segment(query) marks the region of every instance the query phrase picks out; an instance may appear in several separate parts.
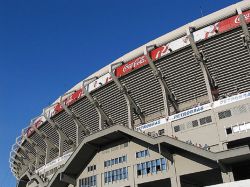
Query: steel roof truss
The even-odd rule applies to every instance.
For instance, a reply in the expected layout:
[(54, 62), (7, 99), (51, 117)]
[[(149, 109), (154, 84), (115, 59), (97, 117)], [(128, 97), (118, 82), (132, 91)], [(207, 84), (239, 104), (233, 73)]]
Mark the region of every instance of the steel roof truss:
[(82, 83), (82, 86), (85, 94), (87, 98), (90, 102), (95, 108), (98, 114), (99, 118), (99, 130), (102, 130), (103, 128), (104, 123), (105, 123), (110, 126), (112, 126), (114, 122), (113, 121), (110, 115), (109, 117), (104, 111), (101, 105), (97, 99), (98, 98), (95, 98), (90, 94), (86, 88), (86, 84), (87, 86), (91, 80), (95, 80), (97, 78), (95, 77), (93, 78), (84, 80)]
[(170, 89), (167, 84), (164, 78), (164, 76), (163, 74), (155, 65), (149, 54), (149, 49), (151, 48), (152, 50), (153, 46), (145, 46), (144, 51), (144, 55), (146, 56), (153, 73), (155, 77), (159, 82), (161, 87), (163, 97), (164, 105), (164, 109), (165, 115), (167, 118), (170, 114), (170, 108), (168, 100), (169, 101), (170, 101), (172, 105), (173, 106), (176, 113), (179, 111), (177, 101), (174, 94)]
[(237, 8), (237, 12), (239, 15), (240, 24), (242, 28), (243, 32), (242, 38), (243, 40), (244, 48), (245, 46), (248, 50), (248, 51), (250, 55), (250, 35), (247, 24), (245, 20), (244, 15), (243, 16), (241, 8)]
[(208, 69), (206, 65), (206, 59), (202, 51), (199, 50), (194, 40), (194, 37), (191, 31), (193, 29), (189, 27), (187, 30), (187, 36), (191, 45), (192, 49), (194, 53), (194, 57), (197, 63), (199, 64), (202, 71), (205, 82), (208, 95), (209, 101), (210, 102), (212, 103), (214, 99), (213, 98), (211, 88), (215, 88), (216, 87), (215, 82)]
[(118, 77), (115, 76), (114, 71), (116, 67), (117, 69), (117, 65), (122, 65), (123, 63), (124, 62), (119, 62), (110, 65), (110, 70), (109, 72), (113, 80), (117, 86), (119, 90), (123, 95), (125, 98), (127, 104), (128, 110), (128, 124), (129, 128), (134, 129), (134, 124), (133, 113), (136, 114), (139, 118), (141, 122), (141, 123), (145, 123), (145, 117), (143, 112), (139, 105), (138, 105), (130, 95), (128, 90), (125, 84), (122, 84), (118, 78)]
[(75, 146), (75, 145), (73, 141), (70, 137), (68, 137), (66, 133), (64, 133), (60, 126), (50, 118), (49, 118), (45, 112), (45, 110), (43, 110), (43, 115), (47, 121), (51, 126), (51, 127), (55, 129), (59, 136), (59, 156), (62, 156), (63, 154), (63, 150), (64, 142), (66, 141), (69, 145), (73, 145), (74, 148)]
[[(65, 111), (70, 117), (74, 122), (77, 128), (76, 135), (77, 139), (76, 137), (76, 146), (78, 146), (80, 144), (81, 140), (81, 132), (83, 131), (86, 135), (90, 134), (90, 130), (88, 129), (87, 125), (84, 125), (80, 120), (78, 115), (77, 115), (71, 110), (67, 107), (63, 100), (63, 96), (61, 96), (60, 99), (60, 103), (62, 107)], [(64, 95), (64, 96), (69, 94), (71, 93), (67, 93), (65, 94)]]

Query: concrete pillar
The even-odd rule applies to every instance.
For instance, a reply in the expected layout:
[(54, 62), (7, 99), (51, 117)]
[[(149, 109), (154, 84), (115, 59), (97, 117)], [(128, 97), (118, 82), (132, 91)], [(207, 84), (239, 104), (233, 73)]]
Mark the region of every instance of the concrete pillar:
[(176, 176), (170, 178), (171, 182), (171, 187), (181, 187), (180, 176), (176, 175)]
[(231, 166), (226, 166), (219, 162), (219, 164), (221, 171), (221, 175), (223, 182), (223, 183), (232, 182), (234, 181), (234, 178)]
[(223, 183), (233, 182), (234, 180), (234, 178), (232, 170), (231, 169), (226, 172), (221, 172), (221, 176), (222, 176)]
[(139, 185), (135, 184), (136, 173), (136, 169), (135, 171), (136, 167), (135, 165), (132, 165), (128, 167), (128, 178), (130, 185), (129, 183), (130, 187), (136, 187)]
[[(104, 181), (102, 179), (104, 178), (104, 174), (102, 173), (96, 175), (97, 179), (96, 177), (97, 182), (97, 186), (101, 186), (100, 187), (104, 186)], [(97, 164), (97, 166), (98, 166), (98, 165)]]

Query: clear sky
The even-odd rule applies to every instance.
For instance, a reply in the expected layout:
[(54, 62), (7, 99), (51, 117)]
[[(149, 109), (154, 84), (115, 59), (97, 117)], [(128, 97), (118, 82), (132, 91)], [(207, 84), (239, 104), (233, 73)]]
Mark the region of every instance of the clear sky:
[(112, 0), (0, 0), (0, 128), (0, 187), (15, 187), (15, 180), (10, 171), (8, 162), (11, 145), (15, 142), (15, 138), (20, 135), (22, 128), (28, 126), (30, 120), (40, 114), (44, 108), (77, 83), (104, 66), (121, 56), (147, 42), (200, 17), (239, 1), (233, 0), (221, 1), (215, 0), (150, 0), (128, 0), (124, 1)]

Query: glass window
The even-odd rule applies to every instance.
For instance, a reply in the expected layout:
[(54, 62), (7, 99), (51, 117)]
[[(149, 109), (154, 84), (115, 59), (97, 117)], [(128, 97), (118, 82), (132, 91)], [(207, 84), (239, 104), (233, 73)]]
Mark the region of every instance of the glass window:
[(232, 116), (231, 111), (232, 110), (228, 110), (226, 111), (225, 112), (225, 117), (231, 117)]
[(136, 152), (136, 158), (139, 158), (139, 154), (140, 153)]
[(107, 167), (110, 166), (110, 160), (108, 160), (107, 162), (106, 160)]
[(91, 176), (90, 179), (90, 186), (93, 186), (94, 178), (94, 176)]
[(120, 169), (118, 169), (117, 172), (117, 180), (118, 180), (122, 179), (120, 177)]
[(232, 128), (230, 127), (231, 128), (226, 128), (226, 133), (228, 134), (232, 134)]
[(231, 117), (232, 116), (231, 111), (232, 110), (228, 110), (220, 112), (218, 114), (219, 119), (228, 118), (226, 117)]
[(117, 179), (116, 169), (115, 171), (114, 169), (114, 181), (118, 180)]
[(96, 176), (94, 176), (94, 186), (96, 186)]
[(136, 158), (141, 158), (141, 152), (136, 152), (138, 153), (138, 157)]
[(145, 175), (147, 174), (147, 169), (145, 161), (143, 164), (142, 162), (142, 174)]
[(83, 180), (79, 179), (79, 187), (82, 187), (82, 181)]
[(108, 174), (108, 182), (111, 182), (111, 171), (109, 171)]
[(118, 164), (118, 158), (115, 158), (115, 164)]
[(114, 159), (112, 159), (111, 162), (111, 166), (114, 165)]
[(128, 142), (126, 142), (125, 144), (124, 142), (124, 147), (128, 147)]
[(120, 179), (123, 179), (123, 173), (122, 175), (123, 171), (122, 173), (122, 168), (120, 168), (119, 171), (120, 175)]
[(85, 184), (88, 185), (89, 185), (89, 178), (85, 178)]
[(156, 171), (160, 171), (161, 170), (160, 167), (161, 163), (160, 165), (160, 159), (157, 159), (156, 162)]
[(145, 157), (145, 152), (143, 151), (141, 151), (141, 157)]
[(192, 125), (193, 127), (197, 127), (198, 126), (198, 122), (199, 121), (196, 120), (192, 121)]
[(180, 131), (180, 126), (178, 125), (174, 127), (174, 131), (176, 132)]
[(147, 174), (151, 173), (151, 161), (150, 161), (146, 163), (147, 169)]
[(104, 176), (104, 182), (107, 183), (108, 181), (107, 171), (106, 173), (105, 171)]
[(148, 150), (145, 150), (145, 157), (149, 155), (149, 154)]
[(158, 131), (159, 136), (160, 135), (163, 135), (164, 133), (164, 129), (162, 129)]
[(154, 159), (152, 162), (151, 160), (152, 172), (152, 173), (156, 173), (156, 161)]
[(140, 176), (142, 173), (142, 169), (141, 164), (137, 164), (137, 176)]
[(206, 117), (206, 121), (207, 123), (211, 123), (212, 121), (212, 120), (211, 116), (207, 116), (209, 117)]
[(125, 166), (123, 169), (123, 179), (127, 179), (127, 170)]
[(111, 172), (112, 178), (111, 176), (112, 180), (113, 182), (115, 180), (114, 176), (115, 178), (115, 171), (113, 169)]
[(161, 158), (161, 168), (162, 170), (166, 170), (166, 160), (163, 158)]
[(206, 118), (201, 118), (200, 121), (200, 125), (202, 125), (206, 124)]
[(211, 116), (208, 116), (200, 119), (200, 124), (203, 125), (209, 123), (213, 122), (212, 121), (212, 120)]
[(126, 162), (127, 160), (127, 156), (125, 154), (123, 157), (123, 162)]
[(119, 157), (119, 163), (122, 163), (122, 157)]

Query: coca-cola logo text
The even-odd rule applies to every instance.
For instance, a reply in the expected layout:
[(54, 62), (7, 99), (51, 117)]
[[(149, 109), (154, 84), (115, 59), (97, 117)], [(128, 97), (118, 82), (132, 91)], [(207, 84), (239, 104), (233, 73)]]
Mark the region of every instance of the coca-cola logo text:
[(147, 60), (145, 56), (142, 56), (136, 59), (130, 63), (125, 64), (122, 71), (125, 73), (128, 71), (129, 71), (136, 68), (141, 65), (142, 65), (147, 62)]
[[(243, 14), (243, 15), (245, 19), (245, 20), (249, 20), (250, 18), (250, 12), (246, 14)], [(234, 22), (236, 23), (240, 23), (240, 16), (238, 16), (236, 17)]]

